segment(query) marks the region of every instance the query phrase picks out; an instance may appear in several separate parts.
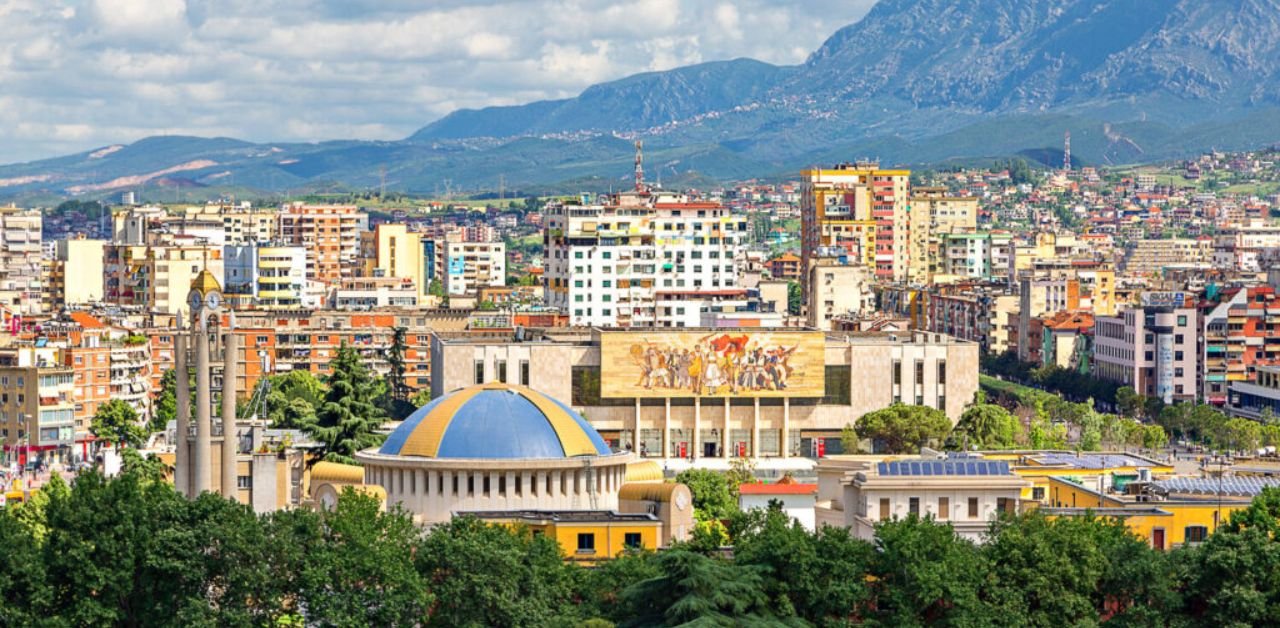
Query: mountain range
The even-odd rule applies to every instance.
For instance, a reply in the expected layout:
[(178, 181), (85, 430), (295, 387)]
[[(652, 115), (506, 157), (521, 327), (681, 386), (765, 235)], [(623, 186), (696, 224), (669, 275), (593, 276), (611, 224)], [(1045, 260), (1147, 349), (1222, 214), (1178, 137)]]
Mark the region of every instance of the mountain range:
[(1071, 132), (1073, 155), (1080, 164), (1135, 163), (1185, 156), (1209, 148), (1228, 149), (1267, 145), (1280, 140), (1280, 0), (881, 0), (863, 19), (836, 32), (799, 66), (778, 66), (743, 58), (635, 75), (588, 88), (575, 98), (453, 112), (400, 141), (337, 141), (307, 144), (261, 144), (225, 138), (159, 137), (50, 160), (0, 166), (0, 194), (93, 194), (158, 185), (294, 190), (379, 187), (420, 193), (498, 189), (592, 189), (624, 185), (632, 170), (633, 140), (643, 140), (649, 178), (684, 181), (783, 176), (809, 165), (872, 157), (891, 164), (923, 165), (985, 161), (1022, 154), (1060, 162), (1064, 132)]

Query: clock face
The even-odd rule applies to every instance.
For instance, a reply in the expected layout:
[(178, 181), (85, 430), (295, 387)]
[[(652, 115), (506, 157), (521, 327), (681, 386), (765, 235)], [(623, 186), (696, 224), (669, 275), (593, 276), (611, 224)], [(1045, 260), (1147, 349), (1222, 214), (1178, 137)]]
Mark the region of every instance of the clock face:
[(215, 291), (211, 291), (205, 295), (205, 305), (210, 309), (218, 309), (221, 304), (221, 296), (219, 292)]
[(193, 310), (201, 307), (203, 301), (201, 296), (199, 292), (193, 290), (188, 297), (188, 303)]

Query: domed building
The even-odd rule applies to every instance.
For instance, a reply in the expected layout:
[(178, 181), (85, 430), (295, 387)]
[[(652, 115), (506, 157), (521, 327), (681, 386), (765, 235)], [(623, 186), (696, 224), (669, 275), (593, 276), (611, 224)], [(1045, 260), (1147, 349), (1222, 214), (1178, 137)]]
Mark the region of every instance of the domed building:
[(434, 400), (416, 411), (392, 432), (380, 448), (365, 450), (355, 456), (363, 464), (365, 484), (384, 487), (389, 507), (399, 503), (422, 524), (448, 521), (454, 514), (473, 513), (492, 519), (497, 513), (557, 513), (590, 511), (625, 518), (653, 516), (643, 513), (618, 513), (619, 495), (634, 453), (614, 453), (586, 420), (564, 404), (526, 387), (491, 382), (457, 390)]

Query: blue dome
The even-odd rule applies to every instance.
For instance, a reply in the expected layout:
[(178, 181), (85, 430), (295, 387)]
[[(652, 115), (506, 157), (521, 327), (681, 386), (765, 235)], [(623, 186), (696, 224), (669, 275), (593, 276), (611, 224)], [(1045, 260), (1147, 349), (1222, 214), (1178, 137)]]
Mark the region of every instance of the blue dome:
[(439, 458), (491, 459), (555, 459), (578, 456), (604, 456), (612, 453), (605, 441), (581, 416), (562, 403), (525, 387), (502, 384), (487, 384), (457, 390), (431, 402), (416, 411), (392, 432), (379, 450), (379, 454)]

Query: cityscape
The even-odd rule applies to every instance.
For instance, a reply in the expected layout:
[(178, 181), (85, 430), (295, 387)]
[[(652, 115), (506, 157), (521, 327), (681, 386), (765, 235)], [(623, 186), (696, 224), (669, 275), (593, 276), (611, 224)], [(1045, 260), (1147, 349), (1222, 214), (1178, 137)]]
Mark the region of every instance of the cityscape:
[[(707, 53), (736, 59), (691, 65), (624, 47), (613, 54), (655, 58), (647, 73), (581, 79), (562, 99), (507, 96), (447, 111), (408, 138), (254, 143), (163, 134), (77, 153), (0, 115), (0, 134), (15, 144), (0, 179), (0, 625), (547, 626), (1267, 626), (1280, 611), (1280, 131), (1280, 47), (1269, 41), (1280, 3), (1175, 2), (1147, 14), (1115, 0), (1014, 0), (989, 7), (966, 0), (851, 2), (825, 42), (785, 37), (800, 53), (719, 41), (735, 24), (802, 20), (791, 2), (696, 3), (618, 10), (695, 15), (654, 27), (705, 33)], [(997, 107), (973, 95), (995, 89), (978, 63), (1015, 44), (1058, 55), (1038, 39), (1097, 48), (1104, 59), (1064, 51), (1049, 71), (1031, 60)], [(924, 75), (886, 37), (932, 29), (922, 11), (957, 29), (921, 39), (934, 64)], [(22, 3), (0, 14), (33, 29), (51, 16)], [(183, 39), (202, 33), (194, 3), (180, 2)], [(856, 39), (885, 49), (877, 70), (852, 44)], [(819, 100), (807, 79), (822, 72), (837, 95)], [(973, 65), (974, 76), (958, 80), (942, 52)], [(121, 1), (113, 16), (138, 20), (145, 3)], [(538, 22), (536, 3), (496, 3)], [(1237, 55), (1207, 79), (1207, 54)], [(331, 23), (368, 26), (386, 8)], [(1130, 93), (1124, 81), (1167, 79)], [(477, 72), (501, 54), (463, 63)]]

